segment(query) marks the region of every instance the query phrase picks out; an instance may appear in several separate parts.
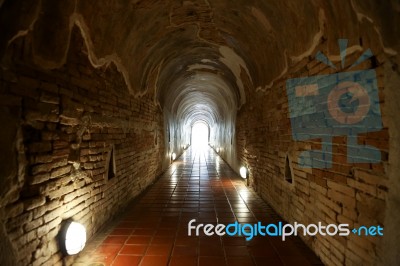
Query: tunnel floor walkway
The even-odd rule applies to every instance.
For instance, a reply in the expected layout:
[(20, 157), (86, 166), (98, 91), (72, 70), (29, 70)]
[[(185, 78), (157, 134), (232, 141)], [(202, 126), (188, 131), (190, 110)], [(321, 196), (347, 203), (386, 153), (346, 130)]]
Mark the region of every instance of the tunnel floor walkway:
[(117, 219), (105, 229), (93, 238), (74, 265), (96, 266), (107, 265), (117, 266), (132, 265), (148, 266), (169, 265), (173, 266), (180, 265), (184, 266), (199, 265), (211, 266), (216, 265), (274, 265), (323, 265), (307, 246), (297, 237), (291, 237), (283, 242), (280, 237), (255, 236), (251, 241), (246, 241), (245, 237), (219, 236), (205, 236), (203, 232), (200, 236), (188, 236), (188, 221), (196, 219), (195, 225), (200, 223), (227, 224), (237, 221), (241, 223), (276, 223), (282, 220), (268, 204), (263, 201), (255, 192), (246, 186), (244, 181), (211, 149), (200, 151), (189, 148), (183, 155), (174, 162), (164, 174)]

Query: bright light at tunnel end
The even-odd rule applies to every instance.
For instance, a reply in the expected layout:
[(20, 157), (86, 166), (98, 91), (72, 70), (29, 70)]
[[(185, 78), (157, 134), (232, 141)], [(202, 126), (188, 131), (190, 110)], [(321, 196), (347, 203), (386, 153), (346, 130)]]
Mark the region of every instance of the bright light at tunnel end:
[(240, 176), (244, 179), (246, 179), (248, 174), (248, 171), (246, 167), (242, 166), (240, 169)]

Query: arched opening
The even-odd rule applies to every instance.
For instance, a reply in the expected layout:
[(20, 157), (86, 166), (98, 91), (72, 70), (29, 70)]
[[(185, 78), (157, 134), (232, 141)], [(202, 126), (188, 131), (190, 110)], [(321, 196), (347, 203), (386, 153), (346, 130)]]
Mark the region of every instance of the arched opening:
[(206, 149), (208, 145), (209, 139), (209, 127), (206, 123), (202, 122), (197, 122), (193, 124), (191, 132), (191, 143), (193, 148), (197, 150), (199, 150)]

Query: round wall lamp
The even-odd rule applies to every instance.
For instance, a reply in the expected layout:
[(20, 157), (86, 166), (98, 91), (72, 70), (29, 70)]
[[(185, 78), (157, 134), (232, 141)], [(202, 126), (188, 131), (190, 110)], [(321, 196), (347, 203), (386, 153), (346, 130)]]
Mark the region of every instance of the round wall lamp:
[(176, 158), (176, 153), (172, 153), (171, 155), (171, 159), (174, 161)]
[(86, 229), (82, 224), (68, 219), (62, 227), (59, 235), (60, 245), (62, 252), (67, 255), (73, 255), (77, 254), (82, 251), (85, 246), (86, 242)]
[(244, 179), (246, 179), (248, 176), (248, 171), (246, 167), (242, 166), (240, 169), (240, 176)]

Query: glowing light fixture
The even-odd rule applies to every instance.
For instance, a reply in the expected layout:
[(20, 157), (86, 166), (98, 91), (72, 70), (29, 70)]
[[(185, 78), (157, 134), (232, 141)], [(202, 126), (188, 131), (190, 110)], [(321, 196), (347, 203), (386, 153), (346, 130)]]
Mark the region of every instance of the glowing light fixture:
[(245, 179), (247, 178), (248, 172), (247, 168), (243, 166), (240, 168), (240, 176)]
[(174, 161), (176, 158), (176, 153), (172, 153), (171, 155), (171, 159)]
[(62, 229), (60, 233), (60, 245), (64, 253), (68, 255), (73, 255), (77, 254), (81, 251), (82, 251), (85, 246), (86, 242), (86, 231), (85, 227), (81, 224), (77, 222), (71, 221), (67, 221), (69, 222), (66, 222)]

